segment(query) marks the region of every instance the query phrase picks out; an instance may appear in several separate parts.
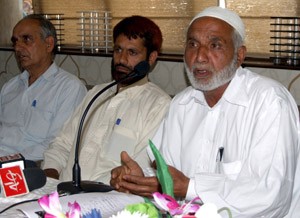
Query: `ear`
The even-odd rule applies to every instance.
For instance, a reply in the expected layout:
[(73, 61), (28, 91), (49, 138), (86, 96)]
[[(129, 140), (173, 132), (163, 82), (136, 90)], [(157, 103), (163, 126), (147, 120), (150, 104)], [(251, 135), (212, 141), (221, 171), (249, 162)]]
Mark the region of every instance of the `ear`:
[(243, 62), (246, 56), (246, 48), (244, 45), (238, 48), (237, 59), (238, 66), (242, 66), (241, 65)]
[(47, 46), (47, 50), (48, 52), (52, 52), (54, 48), (54, 37), (50, 36), (48, 36), (45, 40)]
[(149, 63), (151, 67), (154, 63), (155, 63), (158, 56), (158, 52), (156, 51), (154, 51), (150, 53), (149, 58)]

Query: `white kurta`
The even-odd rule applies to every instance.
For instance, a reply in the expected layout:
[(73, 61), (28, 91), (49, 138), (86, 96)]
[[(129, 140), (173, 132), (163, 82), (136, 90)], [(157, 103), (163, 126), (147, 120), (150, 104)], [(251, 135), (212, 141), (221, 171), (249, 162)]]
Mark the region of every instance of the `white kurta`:
[(28, 86), (29, 73), (26, 71), (16, 76), (2, 86), (0, 97), (0, 156), (4, 156), (10, 154), (21, 153), (26, 159), (35, 160), (39, 160), (43, 159), (43, 153), (47, 148), (49, 144), (62, 128), (63, 124), (71, 115), (87, 93), (85, 86), (75, 75), (67, 72), (54, 63), (32, 84)]
[[(122, 90), (116, 95), (116, 88), (114, 87), (103, 93), (93, 104), (85, 120), (85, 127), (81, 138), (79, 164), (80, 163), (82, 179), (85, 180), (100, 181), (109, 184), (110, 178), (110, 170), (120, 165), (120, 155), (121, 151), (126, 151), (143, 166), (149, 166), (150, 161), (147, 155), (146, 149), (149, 139), (153, 136), (165, 114), (168, 108), (170, 101), (170, 97), (158, 87), (145, 78)], [(89, 91), (81, 106), (78, 108), (65, 125), (61, 132), (50, 145), (50, 147), (45, 153), (44, 163), (42, 165), (43, 169), (52, 168), (57, 169), (60, 174), (60, 179), (64, 181), (72, 180), (72, 168), (74, 164), (74, 150), (78, 126), (84, 110), (92, 98), (108, 84), (103, 84), (95, 87)]]
[[(270, 79), (260, 76), (245, 69), (239, 68), (237, 72), (220, 101), (212, 109), (208, 106), (201, 92), (189, 87), (175, 97), (171, 104), (169, 112), (153, 139), (154, 144), (159, 147), (168, 165), (174, 166), (191, 179), (186, 199), (191, 199), (197, 195), (205, 202), (210, 202), (216, 204), (218, 208), (229, 207), (233, 213), (233, 217), (282, 217), (288, 212), (292, 196), (295, 171), (299, 149), (299, 117), (297, 107), (289, 92), (280, 84)], [(221, 160), (219, 152), (220, 148), (224, 148)]]

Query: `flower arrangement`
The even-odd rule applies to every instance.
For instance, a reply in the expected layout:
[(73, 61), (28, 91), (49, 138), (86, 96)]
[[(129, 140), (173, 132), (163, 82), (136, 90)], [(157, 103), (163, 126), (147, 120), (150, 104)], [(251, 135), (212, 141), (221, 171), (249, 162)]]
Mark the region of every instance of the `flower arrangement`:
[[(81, 215), (81, 208), (79, 204), (75, 201), (74, 203), (68, 203), (69, 212), (63, 213), (62, 207), (59, 200), (59, 196), (57, 190), (49, 195), (46, 195), (37, 200), (44, 211), (42, 216), (45, 218), (102, 218), (100, 210), (93, 209), (89, 212), (85, 214)], [(159, 217), (158, 211), (153, 204), (149, 203), (141, 203), (139, 204), (134, 204), (126, 206), (123, 210), (119, 212), (115, 215), (112, 215), (111, 218), (155, 218)]]
[[(162, 213), (167, 214), (168, 217), (179, 218), (221, 218), (220, 212), (226, 211), (229, 218), (232, 218), (231, 210), (225, 207), (218, 210), (214, 204), (208, 203), (203, 204), (202, 200), (198, 197), (189, 202), (180, 205), (174, 198), (173, 187), (173, 181), (168, 169), (168, 167), (159, 152), (151, 141), (149, 141), (150, 147), (155, 157), (157, 168), (157, 177), (162, 187), (163, 194), (157, 192), (153, 193), (154, 204), (148, 200), (148, 203), (140, 203), (126, 206), (123, 210), (112, 216), (109, 218), (158, 218), (162, 217)], [(76, 202), (68, 204), (69, 210), (65, 215), (62, 211), (62, 208), (59, 201), (59, 197), (57, 191), (48, 196), (44, 196), (37, 201), (44, 210), (46, 212), (44, 216), (46, 218), (102, 218), (99, 210), (94, 209), (90, 212), (81, 216), (81, 210), (80, 205)]]
[[(128, 205), (121, 211), (116, 214), (111, 216), (110, 218), (155, 218), (162, 217), (161, 212), (169, 214), (172, 218), (221, 218), (219, 213), (225, 210), (228, 214), (228, 218), (232, 217), (230, 210), (227, 208), (223, 208), (217, 211), (217, 207), (214, 204), (208, 203), (202, 205), (195, 202), (201, 199), (198, 197), (187, 203), (180, 205), (175, 199), (168, 195), (155, 192), (153, 196), (155, 203), (155, 205), (151, 203), (143, 203)], [(85, 214), (81, 215), (81, 208), (79, 204), (75, 201), (74, 203), (68, 203), (69, 212), (65, 213), (62, 211), (62, 207), (59, 200), (59, 196), (57, 192), (53, 192), (52, 194), (43, 196), (38, 201), (39, 204), (45, 212), (44, 214), (44, 218), (102, 218), (100, 211), (96, 209), (93, 209), (89, 212)]]
[[(198, 197), (187, 203), (180, 205), (175, 199), (168, 195), (155, 192), (153, 195), (156, 207), (152, 204), (146, 203), (135, 204), (125, 208), (125, 209), (117, 214), (112, 216), (111, 218), (155, 218), (162, 217), (162, 214), (158, 212), (158, 208), (162, 213), (167, 213), (170, 217), (177, 218), (221, 218), (220, 212), (226, 211), (229, 218), (232, 218), (232, 214), (228, 208), (222, 208), (218, 210), (215, 204), (209, 203), (204, 204), (200, 203), (195, 203), (202, 200)], [(143, 205), (148, 205), (148, 208), (152, 208), (151, 210), (156, 211), (151, 213), (150, 210), (141, 209), (145, 206)]]
[(157, 218), (160, 216), (157, 209), (156, 208), (152, 203), (137, 203), (139, 204), (134, 204), (126, 206), (123, 210), (114, 215), (109, 218)]
[(48, 196), (49, 195), (46, 195), (40, 198), (38, 201), (39, 204), (45, 212), (44, 217), (47, 218), (80, 218), (80, 214), (81, 210), (80, 206), (76, 201), (72, 204), (70, 203), (68, 204), (69, 210), (65, 215), (62, 211), (62, 207), (59, 201), (59, 196), (57, 191), (56, 191), (54, 192)]
[[(158, 208), (161, 210), (165, 211), (169, 214), (174, 218), (221, 218), (220, 212), (225, 211), (228, 213), (228, 218), (232, 218), (232, 216), (231, 211), (227, 208), (222, 208), (218, 210), (215, 204), (209, 203), (203, 204), (202, 200), (198, 197), (195, 198), (189, 202), (181, 205), (173, 198), (170, 196), (165, 194), (161, 194), (157, 192), (156, 191), (153, 195), (153, 196)], [(199, 203), (196, 202), (198, 201)]]
[(193, 203), (197, 200), (200, 200), (200, 198), (198, 197), (189, 202), (185, 204), (181, 205), (173, 198), (170, 196), (166, 194), (162, 194), (158, 192), (156, 192), (152, 194), (156, 203), (161, 210), (168, 212), (171, 216), (180, 215), (185, 215), (192, 214), (196, 213), (199, 209), (200, 208), (200, 204), (195, 204)]
[(59, 200), (59, 196), (57, 191), (56, 191), (52, 193), (52, 194), (41, 197), (38, 201), (39, 204), (45, 212), (43, 215), (44, 218), (102, 218), (101, 214), (99, 210), (93, 209), (89, 212), (85, 214), (81, 215), (81, 208), (79, 204), (75, 201), (74, 203), (68, 203), (69, 211), (65, 214), (62, 209), (62, 207)]

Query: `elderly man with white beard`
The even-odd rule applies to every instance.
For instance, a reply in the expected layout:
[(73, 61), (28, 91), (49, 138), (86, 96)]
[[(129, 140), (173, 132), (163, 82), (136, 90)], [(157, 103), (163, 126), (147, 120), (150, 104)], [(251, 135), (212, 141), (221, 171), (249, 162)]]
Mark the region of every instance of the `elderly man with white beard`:
[[(169, 167), (170, 173), (173, 179), (175, 196), (182, 199), (190, 200), (197, 196), (201, 198), (204, 203), (209, 202), (214, 203), (218, 208), (229, 207), (234, 217), (292, 217), (300, 211), (296, 203), (299, 198), (300, 186), (297, 164), (297, 159), (299, 155), (299, 115), (295, 101), (285, 87), (279, 83), (250, 71), (241, 67), (246, 54), (246, 48), (244, 44), (245, 32), (244, 24), (237, 14), (229, 10), (218, 7), (210, 7), (196, 15), (189, 25), (187, 33), (184, 61), (187, 74), (192, 86), (187, 88), (174, 97), (166, 116), (152, 140), (161, 153)], [(123, 165), (112, 170), (111, 184), (118, 190), (149, 197), (152, 193), (161, 190), (157, 177), (144, 175), (143, 170), (129, 157), (127, 153), (123, 152), (121, 158)], [(154, 159), (149, 149), (150, 158)]]

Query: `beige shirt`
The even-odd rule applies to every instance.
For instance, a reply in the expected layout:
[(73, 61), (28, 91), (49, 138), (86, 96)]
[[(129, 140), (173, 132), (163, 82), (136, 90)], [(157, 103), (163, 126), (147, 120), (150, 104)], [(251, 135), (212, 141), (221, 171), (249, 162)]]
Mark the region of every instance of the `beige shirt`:
[[(111, 168), (112, 169), (120, 165), (120, 151), (127, 151), (142, 167), (149, 167), (150, 162), (145, 149), (148, 144), (148, 140), (153, 136), (166, 112), (170, 102), (170, 97), (158, 87), (145, 78), (123, 89), (116, 95), (116, 87), (111, 88), (105, 92), (94, 102), (89, 111), (86, 118), (81, 139), (79, 163), (80, 163), (82, 180), (100, 181), (109, 184)], [(92, 98), (107, 84), (95, 86), (87, 95), (81, 104), (67, 122), (61, 132), (50, 145), (48, 150), (44, 154), (44, 161), (42, 165), (42, 169), (52, 168), (57, 169), (60, 174), (60, 180), (64, 181), (68, 181), (72, 180), (72, 169), (74, 162), (74, 153), (79, 123), (83, 112)]]

